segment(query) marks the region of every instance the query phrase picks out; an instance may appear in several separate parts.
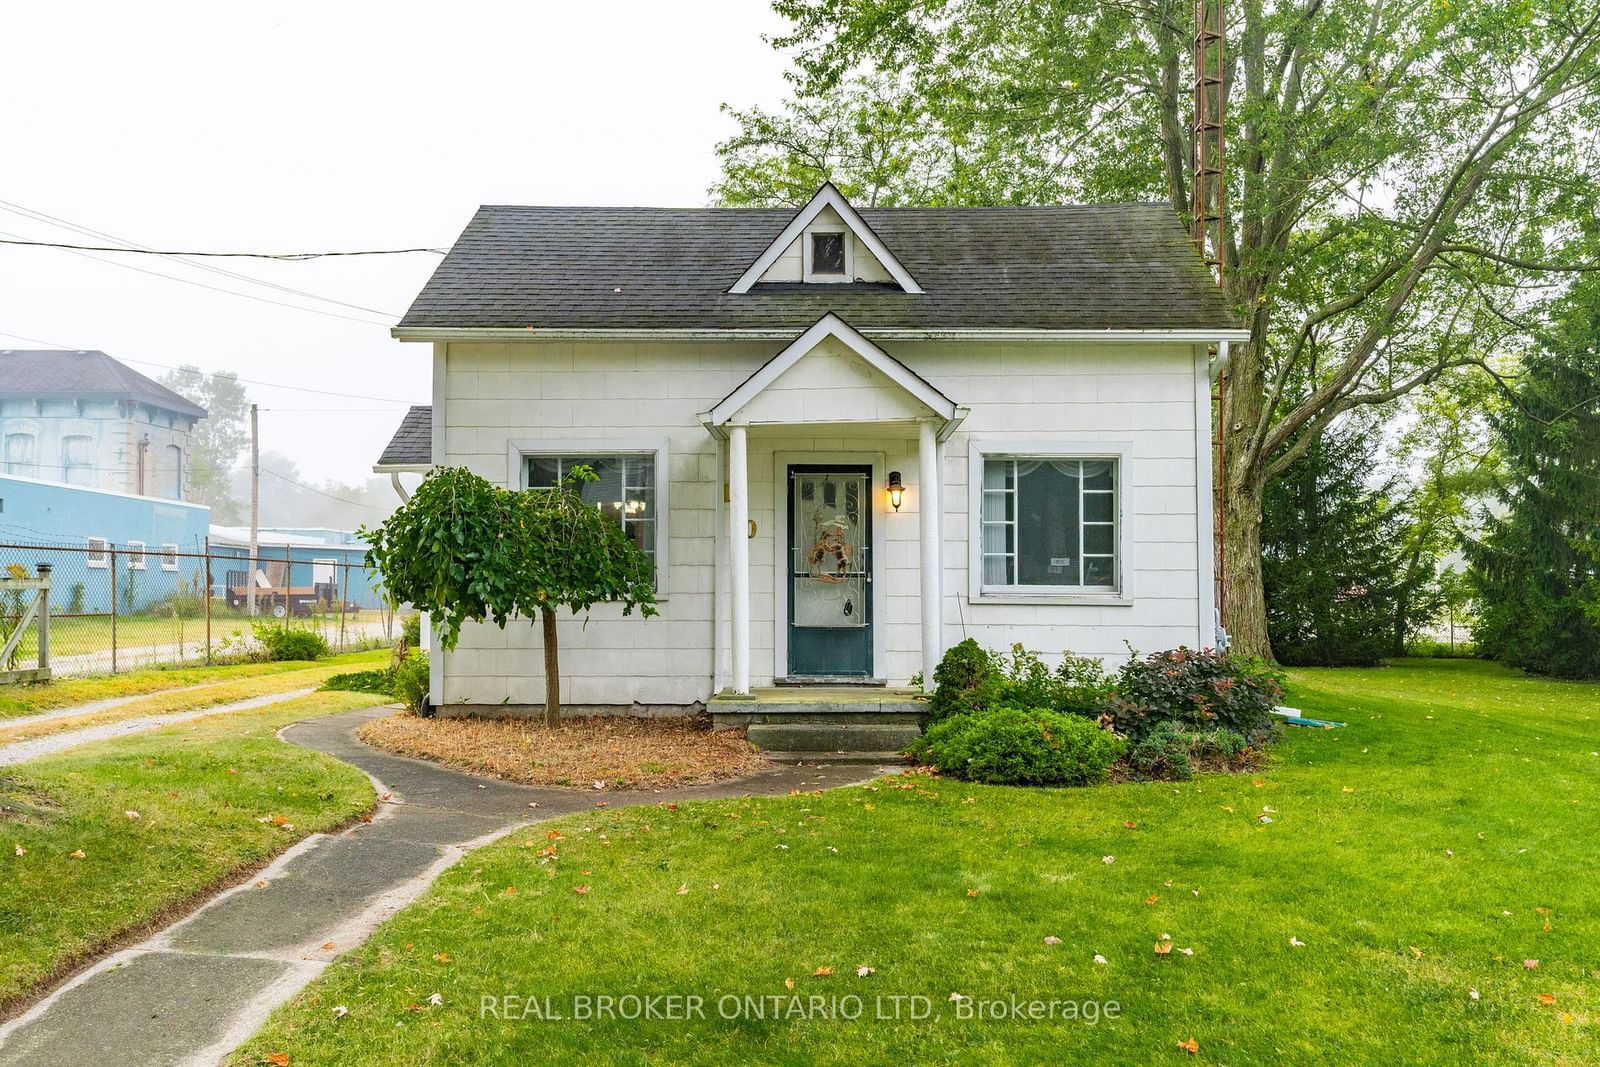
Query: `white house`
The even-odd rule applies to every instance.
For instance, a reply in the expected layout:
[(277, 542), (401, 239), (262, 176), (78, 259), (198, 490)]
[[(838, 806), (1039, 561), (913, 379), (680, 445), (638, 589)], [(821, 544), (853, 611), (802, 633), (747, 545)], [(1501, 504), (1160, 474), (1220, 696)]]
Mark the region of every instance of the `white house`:
[[(1244, 333), (1168, 206), (1152, 204), (1028, 208), (856, 210), (829, 184), (801, 210), (481, 207), (393, 333), (433, 347), (433, 410), (413, 412), (377, 469), (393, 471), (455, 464), (509, 487), (551, 486), (573, 462), (591, 464), (603, 477), (583, 490), (655, 560), (661, 615), (645, 621), (604, 606), (561, 623), (563, 699), (571, 705), (670, 709), (782, 684), (904, 684), (967, 635), (989, 646), (1100, 655), (1214, 644), (1209, 363)], [(455, 710), (529, 708), (544, 701), (538, 626), (468, 626), (456, 650), (435, 657), (433, 703)]]

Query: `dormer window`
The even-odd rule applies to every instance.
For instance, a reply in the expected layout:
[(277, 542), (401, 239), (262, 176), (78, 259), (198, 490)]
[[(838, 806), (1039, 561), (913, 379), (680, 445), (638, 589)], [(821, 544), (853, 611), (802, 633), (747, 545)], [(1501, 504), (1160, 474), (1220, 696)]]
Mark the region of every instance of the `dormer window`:
[(841, 233), (818, 232), (811, 234), (812, 248), (812, 274), (841, 275), (845, 273), (845, 235)]

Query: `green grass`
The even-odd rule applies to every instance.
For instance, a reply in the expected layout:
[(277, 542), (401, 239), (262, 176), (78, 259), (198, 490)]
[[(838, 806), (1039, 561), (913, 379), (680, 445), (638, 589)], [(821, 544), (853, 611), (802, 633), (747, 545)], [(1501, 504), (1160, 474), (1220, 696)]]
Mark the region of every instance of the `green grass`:
[(374, 698), (357, 694), (319, 693), (263, 710), (199, 720), (114, 741), (82, 746), (64, 753), (0, 769), (0, 1007), (70, 963), (89, 956), (247, 866), (264, 861), (306, 835), (341, 823), (373, 806), (370, 781), (354, 767), (278, 740), (273, 732), (286, 723), (372, 704)]
[[(205, 616), (185, 618), (159, 614), (124, 614), (117, 617), (115, 622), (116, 642), (122, 652), (131, 658), (147, 647), (182, 643), (203, 648), (206, 634)], [(113, 625), (111, 614), (77, 615), (52, 615), (50, 631), (51, 655), (58, 657), (107, 652), (111, 649)], [(220, 612), (213, 617), (211, 631), (213, 646), (237, 634), (247, 634), (252, 626), (244, 613)], [(340, 620), (338, 612), (284, 620), (261, 618), (260, 622), (282, 621), (294, 626), (317, 629), (332, 641), (337, 641)], [(19, 667), (34, 666), (36, 654), (36, 630), (32, 626), (18, 647)], [(370, 610), (345, 614), (346, 628), (382, 620), (381, 612)]]
[(286, 661), (207, 667), (144, 669), (123, 674), (61, 679), (46, 683), (0, 685), (0, 721), (113, 698), (138, 696), (197, 685), (244, 680), (306, 670), (315, 667), (387, 662), (388, 650), (372, 650), (330, 657), (316, 661)]
[[(1341, 731), (1290, 730), (1265, 768), (1243, 776), (1059, 791), (1009, 789), (911, 777), (817, 795), (587, 813), (557, 822), (559, 860), (539, 862), (549, 826), (536, 827), (476, 853), (274, 1017), (237, 1062), (286, 1051), (294, 1064), (589, 1062), (1175, 1062), (1187, 1057), (1175, 1044), (1193, 1036), (1206, 1063), (1342, 1062), (1595, 1061), (1600, 1054), (1600, 889), (1594, 855), (1600, 827), (1600, 686), (1528, 680), (1486, 663), (1411, 660), (1390, 669), (1292, 672), (1292, 702), (1314, 716), (1349, 722)], [(543, 997), (568, 1017), (579, 994), (693, 994), (705, 997), (706, 1021), (513, 1021), (479, 1018), (482, 996)], [(1009, 997), (1117, 1001), (1115, 1022), (960, 1021), (950, 994), (983, 1000)], [(861, 1020), (721, 1020), (716, 1005), (720, 996), (861, 995)], [(925, 995), (934, 1020), (876, 1020), (875, 996)], [(1163, 933), (1194, 955), (1153, 952)]]

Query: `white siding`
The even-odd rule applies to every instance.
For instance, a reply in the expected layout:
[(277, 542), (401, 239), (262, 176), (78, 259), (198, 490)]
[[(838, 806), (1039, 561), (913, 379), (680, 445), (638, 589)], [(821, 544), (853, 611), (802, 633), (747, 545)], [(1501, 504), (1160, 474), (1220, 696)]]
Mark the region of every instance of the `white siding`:
[[(1127, 642), (1144, 651), (1195, 643), (1198, 631), (1195, 352), (1189, 345), (889, 343), (889, 352), (971, 411), (944, 449), (943, 639), (946, 646), (969, 635), (994, 648), (1019, 642), (1048, 655), (1070, 650), (1120, 660)], [(561, 620), (563, 699), (577, 705), (685, 705), (711, 695), (714, 616), (722, 619), (723, 671), (727, 671), (727, 612), (714, 610), (724, 475), (718, 468), (716, 444), (697, 419), (782, 347), (783, 343), (529, 343), (449, 345), (445, 365), (444, 463), (466, 466), (500, 485), (511, 479), (508, 442), (665, 439), (670, 451), (669, 559), (659, 616), (645, 621), (609, 606), (596, 607), (589, 622)], [(874, 416), (904, 418), (915, 407), (891, 383), (857, 371), (836, 352), (810, 355), (754, 402), (749, 443), (750, 509), (758, 534), (750, 543), (752, 682), (761, 686), (785, 670), (778, 660), (778, 556), (784, 547), (778, 463), (849, 458), (903, 474), (909, 492), (901, 513), (886, 512), (881, 475), (873, 491), (881, 547), (875, 562), (880, 676), (901, 684), (920, 667), (917, 510), (920, 484), (915, 425), (761, 425), (797, 410), (806, 421)], [(1130, 604), (1001, 602), (970, 598), (968, 590), (968, 440), (1132, 441), (1131, 480), (1125, 487), (1132, 553), (1124, 564)], [(537, 626), (521, 620), (501, 631), (490, 625), (467, 627), (457, 651), (442, 658), (446, 703), (536, 705), (543, 700), (542, 661)], [(807, 398), (846, 373), (837, 405)]]

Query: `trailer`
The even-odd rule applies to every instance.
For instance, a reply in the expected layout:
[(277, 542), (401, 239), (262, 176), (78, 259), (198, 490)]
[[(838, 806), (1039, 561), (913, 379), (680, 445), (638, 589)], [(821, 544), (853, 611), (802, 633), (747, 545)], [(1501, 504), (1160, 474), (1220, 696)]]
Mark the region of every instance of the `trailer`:
[[(308, 586), (275, 586), (262, 572), (257, 571), (255, 596), (257, 613), (277, 618), (296, 617), (309, 617), (319, 610), (332, 611), (339, 608), (339, 591), (337, 581), (316, 582)], [(249, 603), (249, 588), (246, 571), (231, 570), (226, 573), (226, 602), (229, 608), (243, 611)]]

